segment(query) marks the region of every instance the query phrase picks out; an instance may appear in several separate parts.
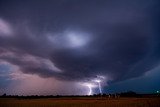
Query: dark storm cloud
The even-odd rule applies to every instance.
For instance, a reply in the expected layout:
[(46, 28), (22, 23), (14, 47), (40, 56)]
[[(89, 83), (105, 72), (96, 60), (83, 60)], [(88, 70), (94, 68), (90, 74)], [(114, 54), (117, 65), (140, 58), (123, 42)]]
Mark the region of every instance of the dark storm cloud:
[[(159, 12), (153, 7), (157, 5), (158, 1), (146, 0), (121, 0), (123, 1), (115, 0), (111, 1), (103, 0), (100, 1), (96, 0), (59, 0), (55, 1), (51, 0), (47, 2), (43, 0), (33, 1), (23, 1), (18, 0), (14, 1), (10, 1), (5, 0), (0, 2), (0, 10), (1, 26), (8, 26), (8, 32), (1, 28), (0, 37), (0, 50), (1, 54), (0, 58), (5, 61), (9, 62), (20, 67), (20, 70), (25, 73), (37, 74), (43, 77), (54, 77), (65, 80), (74, 80), (76, 81), (95, 77), (97, 75), (109, 76), (116, 81), (135, 77), (143, 75), (144, 73), (153, 68), (158, 64), (159, 55), (152, 57), (156, 54), (154, 41), (156, 37), (155, 32), (153, 29), (155, 21), (152, 17)], [(5, 24), (9, 22), (9, 25)]]

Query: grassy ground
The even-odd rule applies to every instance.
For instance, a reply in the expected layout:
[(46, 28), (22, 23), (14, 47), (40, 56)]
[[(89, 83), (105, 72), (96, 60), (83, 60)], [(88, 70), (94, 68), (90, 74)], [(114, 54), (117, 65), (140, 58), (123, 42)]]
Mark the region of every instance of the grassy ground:
[(54, 99), (56, 98), (37, 99), (23, 99), (5, 98), (1, 98), (0, 101), (0, 107), (160, 107), (160, 98), (120, 98), (116, 99), (100, 98), (60, 98)]

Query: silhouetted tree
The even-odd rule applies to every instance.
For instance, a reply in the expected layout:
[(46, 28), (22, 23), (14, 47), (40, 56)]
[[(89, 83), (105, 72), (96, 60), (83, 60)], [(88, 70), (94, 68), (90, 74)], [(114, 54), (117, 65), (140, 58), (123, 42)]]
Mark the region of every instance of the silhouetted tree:
[(6, 97), (7, 96), (5, 92), (2, 96), (2, 97)]

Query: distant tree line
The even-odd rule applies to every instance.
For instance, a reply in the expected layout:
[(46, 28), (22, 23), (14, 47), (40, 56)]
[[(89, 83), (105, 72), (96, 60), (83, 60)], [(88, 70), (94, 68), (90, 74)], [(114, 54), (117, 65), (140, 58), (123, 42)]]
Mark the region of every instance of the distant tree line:
[(137, 94), (137, 93), (132, 91), (128, 91), (128, 92), (117, 93), (111, 94), (107, 94), (105, 93), (101, 94), (87, 95), (32, 95), (26, 96), (20, 95), (22, 96), (16, 95), (7, 95), (5, 92), (4, 94), (0, 96), (0, 98), (13, 98), (26, 99), (30, 99), (45, 98), (67, 98), (71, 97), (69, 98), (84, 97), (98, 97), (109, 98), (113, 98), (128, 97), (160, 97), (159, 94)]

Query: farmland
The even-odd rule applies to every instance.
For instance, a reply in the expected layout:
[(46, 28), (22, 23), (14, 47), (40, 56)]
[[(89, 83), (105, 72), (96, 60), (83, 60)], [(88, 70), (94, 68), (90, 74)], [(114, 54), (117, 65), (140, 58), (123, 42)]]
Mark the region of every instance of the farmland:
[(27, 99), (9, 98), (0, 98), (0, 107), (160, 107), (160, 98), (104, 98), (106, 97), (101, 98), (97, 97), (93, 98), (87, 97), (78, 97), (76, 98), (50, 98), (32, 99)]

